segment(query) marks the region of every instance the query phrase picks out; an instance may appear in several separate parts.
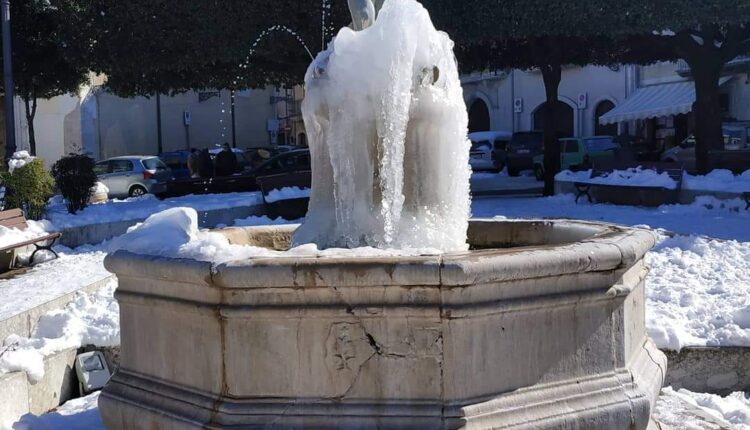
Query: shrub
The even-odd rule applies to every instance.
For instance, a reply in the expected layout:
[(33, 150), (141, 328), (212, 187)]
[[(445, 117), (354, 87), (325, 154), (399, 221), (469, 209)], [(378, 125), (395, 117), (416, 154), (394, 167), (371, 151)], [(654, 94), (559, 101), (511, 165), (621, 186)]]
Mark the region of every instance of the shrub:
[(55, 163), (52, 168), (52, 172), (57, 188), (65, 199), (67, 204), (68, 211), (73, 214), (87, 206), (91, 197), (94, 187), (97, 181), (97, 176), (94, 171), (95, 161), (91, 158), (84, 155), (71, 154), (62, 158)]
[(54, 189), (54, 182), (51, 176), (44, 166), (41, 160), (37, 159), (32, 159), (24, 165), (16, 168), (12, 172), (2, 172), (0, 176), (6, 189), (5, 200), (5, 209), (10, 209), (19, 208), (24, 210), (27, 218), (35, 220), (41, 219), (44, 214), (45, 207), (48, 199), (53, 195)]

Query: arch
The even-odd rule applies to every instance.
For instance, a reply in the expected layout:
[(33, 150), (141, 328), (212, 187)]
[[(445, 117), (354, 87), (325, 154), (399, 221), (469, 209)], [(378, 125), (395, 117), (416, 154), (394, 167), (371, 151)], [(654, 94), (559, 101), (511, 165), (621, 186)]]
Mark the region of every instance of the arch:
[(305, 133), (299, 133), (297, 137), (297, 145), (301, 147), (308, 147), (308, 145), (306, 135)]
[(618, 124), (610, 124), (604, 125), (600, 124), (599, 119), (605, 114), (615, 108), (615, 102), (609, 99), (603, 99), (596, 104), (594, 110), (594, 135), (601, 136), (617, 136), (618, 132)]
[[(557, 103), (558, 114), (557, 131), (560, 137), (571, 137), (576, 135), (576, 122), (575, 111), (571, 105), (563, 100), (558, 100)], [(544, 130), (544, 119), (547, 108), (547, 102), (545, 101), (536, 107), (536, 108), (532, 113), (532, 122), (534, 130)]]
[(487, 131), (491, 130), (490, 114), (488, 104), (481, 98), (475, 98), (471, 104), (469, 110), (469, 132)]

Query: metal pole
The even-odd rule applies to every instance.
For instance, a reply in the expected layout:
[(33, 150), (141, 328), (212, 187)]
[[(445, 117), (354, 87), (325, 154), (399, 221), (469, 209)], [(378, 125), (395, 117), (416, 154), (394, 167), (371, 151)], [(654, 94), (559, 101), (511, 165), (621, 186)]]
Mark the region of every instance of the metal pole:
[(232, 138), (232, 147), (235, 148), (237, 147), (236, 134), (236, 121), (235, 98), (235, 91), (231, 90), (230, 94), (231, 98), (230, 102), (231, 104), (231, 116)]
[(161, 100), (160, 95), (158, 92), (156, 95), (156, 99), (157, 131), (157, 145), (158, 151), (157, 156), (163, 152), (162, 131), (162, 125), (161, 104)]
[(3, 50), (4, 79), (5, 107), (5, 120), (6, 138), (5, 159), (8, 160), (16, 151), (15, 128), (14, 101), (14, 87), (12, 67), (12, 61), (10, 17), (10, 0), (2, 0), (1, 4), (2, 26)]

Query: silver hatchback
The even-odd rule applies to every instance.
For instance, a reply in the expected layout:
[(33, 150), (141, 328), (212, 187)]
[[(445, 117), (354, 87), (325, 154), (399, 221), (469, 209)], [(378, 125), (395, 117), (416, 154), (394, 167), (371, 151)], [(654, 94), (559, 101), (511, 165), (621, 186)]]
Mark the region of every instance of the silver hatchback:
[(168, 182), (172, 177), (171, 171), (167, 167), (157, 156), (123, 156), (112, 158), (96, 163), (95, 170), (99, 181), (105, 184), (109, 190), (109, 196), (116, 198), (143, 196), (148, 193), (155, 194), (166, 192)]

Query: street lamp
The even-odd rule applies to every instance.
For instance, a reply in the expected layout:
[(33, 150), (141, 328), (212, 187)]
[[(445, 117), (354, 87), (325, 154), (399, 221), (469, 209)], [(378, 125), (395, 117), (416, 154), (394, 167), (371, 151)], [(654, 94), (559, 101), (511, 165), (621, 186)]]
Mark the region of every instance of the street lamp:
[(14, 89), (12, 67), (11, 32), (10, 23), (10, 0), (1, 0), (0, 13), (2, 17), (3, 61), (5, 104), (5, 121), (6, 141), (5, 160), (9, 159), (16, 152), (15, 131), (14, 98)]

